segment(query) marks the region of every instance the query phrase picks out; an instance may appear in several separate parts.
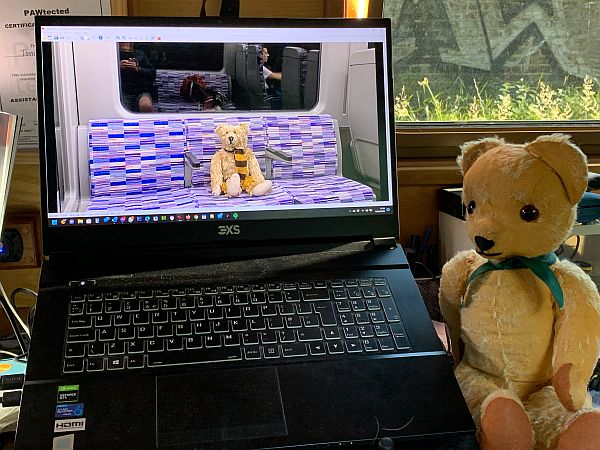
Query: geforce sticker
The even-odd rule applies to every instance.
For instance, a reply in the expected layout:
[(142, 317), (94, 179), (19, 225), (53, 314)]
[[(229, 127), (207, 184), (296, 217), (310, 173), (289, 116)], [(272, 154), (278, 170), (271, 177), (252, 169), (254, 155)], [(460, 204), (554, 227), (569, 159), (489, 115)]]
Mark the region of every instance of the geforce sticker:
[(66, 385), (58, 387), (58, 392), (57, 403), (73, 402), (77, 402), (78, 400), (79, 389), (79, 385)]
[(85, 430), (85, 426), (86, 420), (85, 418), (74, 418), (70, 419), (55, 420), (54, 433), (60, 432), (79, 431)]

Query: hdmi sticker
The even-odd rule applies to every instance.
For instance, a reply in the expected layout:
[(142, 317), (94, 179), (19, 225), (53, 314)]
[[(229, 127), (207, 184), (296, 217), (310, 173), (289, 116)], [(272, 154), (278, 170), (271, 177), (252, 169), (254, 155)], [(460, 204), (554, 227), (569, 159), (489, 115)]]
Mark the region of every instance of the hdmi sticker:
[(60, 432), (81, 431), (85, 430), (86, 418), (72, 418), (74, 419), (69, 419), (55, 420), (54, 432), (56, 433)]

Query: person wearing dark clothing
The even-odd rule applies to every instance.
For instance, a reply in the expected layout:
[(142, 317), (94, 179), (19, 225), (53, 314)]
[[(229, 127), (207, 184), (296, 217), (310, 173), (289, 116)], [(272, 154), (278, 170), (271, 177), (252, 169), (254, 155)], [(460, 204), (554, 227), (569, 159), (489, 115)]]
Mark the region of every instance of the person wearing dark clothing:
[(154, 103), (155, 93), (154, 82), (156, 75), (156, 69), (144, 52), (134, 48), (133, 43), (127, 42), (119, 42), (121, 97), (124, 106), (131, 111), (148, 112), (154, 112)]

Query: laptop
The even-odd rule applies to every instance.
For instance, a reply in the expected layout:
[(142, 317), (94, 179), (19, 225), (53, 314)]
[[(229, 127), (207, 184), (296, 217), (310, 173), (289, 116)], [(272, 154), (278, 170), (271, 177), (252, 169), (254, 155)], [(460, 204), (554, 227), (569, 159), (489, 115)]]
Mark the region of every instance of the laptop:
[[(36, 22), (44, 260), (16, 441), (17, 449), (148, 449), (353, 447), (444, 448), (474, 444), (474, 425), (452, 372), (452, 362), (438, 339), (399, 244), (391, 63), (390, 24), (388, 20), (282, 20), (97, 17), (37, 17)], [(192, 83), (206, 91), (200, 103), (181, 90)], [(267, 189), (252, 191), (266, 181)]]

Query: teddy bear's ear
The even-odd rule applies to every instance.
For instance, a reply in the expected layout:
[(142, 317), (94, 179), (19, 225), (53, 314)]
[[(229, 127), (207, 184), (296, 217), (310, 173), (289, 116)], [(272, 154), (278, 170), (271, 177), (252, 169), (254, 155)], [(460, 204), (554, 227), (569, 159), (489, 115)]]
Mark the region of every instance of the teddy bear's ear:
[(249, 124), (244, 122), (239, 124), (241, 128), (246, 132), (244, 133), (248, 133), (249, 131)]
[(585, 191), (587, 186), (587, 160), (585, 155), (576, 145), (569, 141), (570, 136), (562, 134), (552, 134), (538, 137), (536, 140), (526, 145), (525, 148), (530, 154), (540, 159), (552, 168), (559, 176), (564, 186), (571, 204), (574, 205), (578, 203)]
[(457, 163), (463, 175), (467, 172), (476, 160), (484, 153), (491, 149), (504, 144), (504, 140), (494, 137), (489, 138), (485, 138), (475, 141), (471, 141), (461, 145), (460, 147), (461, 153), (457, 158)]
[(224, 133), (224, 131), (225, 125), (221, 124), (215, 128), (215, 132), (218, 136), (222, 137)]

